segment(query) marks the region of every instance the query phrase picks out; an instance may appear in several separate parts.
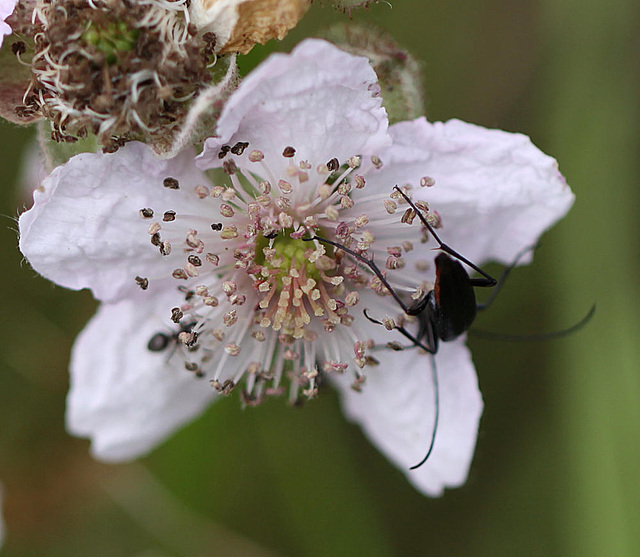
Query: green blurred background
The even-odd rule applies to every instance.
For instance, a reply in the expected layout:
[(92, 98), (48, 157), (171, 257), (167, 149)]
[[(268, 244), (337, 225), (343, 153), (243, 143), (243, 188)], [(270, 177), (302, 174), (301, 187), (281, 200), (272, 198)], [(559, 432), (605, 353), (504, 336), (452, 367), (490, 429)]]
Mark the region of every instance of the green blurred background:
[[(638, 259), (640, 159), (640, 3), (628, 0), (490, 0), (481, 2), (392, 0), (353, 13), (353, 20), (381, 24), (424, 64), (427, 113), (432, 120), (460, 119), (530, 135), (538, 146), (557, 158), (578, 199), (569, 216), (545, 236), (532, 266), (518, 270), (491, 310), (476, 325), (488, 330), (533, 332), (557, 329), (578, 320), (595, 300), (598, 314), (586, 328), (570, 338), (542, 343), (507, 343), (470, 338), (486, 407), (468, 484), (437, 499), (422, 497), (340, 412), (336, 394), (328, 390), (303, 410), (291, 409), (281, 400), (243, 411), (235, 398), (222, 401), (144, 460), (130, 465), (103, 465), (90, 459), (87, 442), (67, 436), (63, 421), (68, 355), (73, 339), (95, 308), (90, 294), (65, 291), (36, 276), (18, 253), (15, 218), (28, 201), (17, 187), (20, 157), (32, 137), (32, 131), (1, 125), (0, 154), (4, 178), (0, 189), (3, 271), (0, 276), (0, 480), (4, 485), (8, 537), (3, 556), (228, 556), (556, 555), (635, 556), (640, 554), (640, 401)], [(298, 41), (348, 17), (316, 2), (302, 23), (278, 48), (289, 49)], [(245, 66), (261, 59), (272, 46), (254, 51)]]

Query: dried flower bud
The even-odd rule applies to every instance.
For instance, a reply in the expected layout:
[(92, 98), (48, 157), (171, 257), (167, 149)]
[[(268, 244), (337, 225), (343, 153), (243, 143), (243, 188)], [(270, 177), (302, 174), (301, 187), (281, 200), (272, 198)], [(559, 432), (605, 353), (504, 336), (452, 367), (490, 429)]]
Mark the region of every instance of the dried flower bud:
[(310, 0), (192, 0), (189, 10), (192, 21), (200, 31), (213, 33), (216, 38), (216, 51), (221, 54), (235, 52), (246, 54), (256, 43), (263, 44), (274, 38), (281, 39), (294, 27), (309, 7)]

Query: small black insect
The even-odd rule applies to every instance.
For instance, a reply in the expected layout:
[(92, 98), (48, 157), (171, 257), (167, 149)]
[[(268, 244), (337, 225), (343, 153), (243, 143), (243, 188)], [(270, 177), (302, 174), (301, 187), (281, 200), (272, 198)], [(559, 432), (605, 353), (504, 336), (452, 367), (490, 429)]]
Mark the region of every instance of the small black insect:
[[(163, 352), (170, 344), (179, 342), (179, 335), (184, 332), (188, 333), (192, 333), (192, 329), (196, 322), (189, 322), (187, 323), (180, 323), (180, 329), (174, 331), (170, 333), (164, 332), (157, 332), (152, 336), (147, 345), (148, 350), (154, 352)], [(193, 340), (184, 344), (189, 348), (195, 348), (197, 340), (197, 333), (193, 332), (194, 337)]]
[[(403, 325), (394, 325), (395, 329), (411, 342), (412, 346), (419, 347), (432, 355), (431, 369), (434, 388), (435, 416), (430, 445), (424, 458), (410, 469), (415, 469), (423, 465), (430, 456), (434, 446), (439, 416), (439, 395), (437, 371), (433, 357), (437, 352), (439, 341), (452, 341), (469, 330), (479, 310), (486, 309), (494, 300), (510, 272), (524, 255), (536, 247), (531, 246), (519, 253), (514, 260), (503, 272), (500, 278), (496, 279), (443, 242), (417, 206), (401, 189), (396, 186), (394, 188), (405, 200), (416, 214), (426, 229), (436, 241), (441, 252), (435, 259), (436, 277), (433, 289), (411, 304), (407, 304), (391, 285), (383, 273), (374, 261), (334, 241), (316, 236), (303, 240), (307, 241), (316, 240), (331, 245), (347, 253), (370, 269), (386, 288), (405, 313), (418, 318), (418, 332), (412, 335)], [(564, 330), (531, 337), (531, 341), (556, 337), (571, 333), (583, 326), (593, 315), (595, 305), (585, 317), (576, 325)], [(495, 288), (487, 301), (481, 304), (477, 303), (474, 288)], [(465, 264), (482, 276), (470, 277), (461, 262)], [(370, 316), (365, 308), (364, 315), (371, 321), (380, 325), (384, 324)], [(405, 348), (391, 343), (390, 348), (400, 350)], [(527, 337), (513, 337), (509, 340), (527, 340)], [(498, 334), (493, 338), (500, 338)]]

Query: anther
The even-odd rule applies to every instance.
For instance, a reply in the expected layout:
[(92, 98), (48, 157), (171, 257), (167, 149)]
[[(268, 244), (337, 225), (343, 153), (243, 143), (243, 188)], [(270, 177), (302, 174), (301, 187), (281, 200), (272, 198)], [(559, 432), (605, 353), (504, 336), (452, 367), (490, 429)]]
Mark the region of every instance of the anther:
[(198, 267), (202, 265), (202, 261), (198, 256), (191, 254), (193, 255), (189, 255), (187, 259), (189, 263), (196, 267)]
[(435, 180), (431, 177), (426, 176), (421, 178), (420, 182), (420, 186), (423, 187), (431, 187), (435, 185)]
[(179, 341), (186, 346), (190, 348), (195, 346), (197, 342), (198, 337), (198, 333), (195, 332), (183, 331), (178, 336)]
[(237, 170), (237, 166), (233, 160), (226, 160), (223, 164), (223, 170), (226, 174), (230, 176), (236, 174)]
[(220, 150), (218, 154), (218, 158), (221, 159), (223, 159), (228, 153), (231, 149), (232, 148), (228, 145), (223, 145)]
[(150, 208), (142, 208), (144, 209), (140, 209), (139, 214), (140, 214), (142, 218), (148, 219), (153, 217), (154, 213), (152, 209)]
[(222, 230), (221, 235), (220, 235), (222, 239), (232, 239), (238, 237), (237, 227), (235, 225), (231, 225), (231, 226), (226, 227)]
[(171, 252), (171, 245), (169, 242), (165, 241), (158, 246), (160, 251), (161, 255), (166, 256), (170, 254)]
[(395, 213), (397, 209), (397, 205), (393, 200), (389, 199), (384, 199), (383, 202), (385, 209), (386, 210), (388, 214), (393, 214)]
[(205, 199), (205, 198), (209, 197), (210, 193), (208, 187), (204, 185), (196, 185), (195, 188), (196, 195), (201, 199)]
[(337, 158), (332, 158), (331, 160), (326, 163), (327, 169), (331, 172), (333, 172), (339, 169), (340, 165), (340, 164)]
[(176, 217), (176, 213), (175, 211), (169, 210), (164, 213), (163, 217), (163, 221), (165, 222), (169, 222), (174, 221)]
[(249, 155), (249, 160), (252, 162), (259, 162), (263, 160), (264, 158), (264, 153), (258, 150), (253, 150)]
[(26, 51), (26, 46), (25, 42), (21, 41), (17, 41), (13, 43), (12, 42), (11, 49), (13, 54), (17, 56), (24, 54)]
[(178, 180), (172, 177), (168, 177), (164, 179), (163, 184), (165, 188), (177, 190), (180, 186)]
[(238, 142), (230, 149), (233, 154), (238, 156), (242, 155), (249, 144), (248, 142)]
[(176, 324), (180, 322), (180, 321), (184, 316), (183, 312), (177, 307), (175, 307), (171, 309), (171, 320)]
[(291, 158), (295, 156), (296, 150), (291, 146), (286, 146), (282, 154), (283, 156), (287, 158)]
[(284, 180), (279, 180), (278, 185), (279, 189), (284, 193), (287, 194), (292, 193), (293, 189), (291, 184)]
[(230, 205), (224, 203), (220, 205), (220, 211), (221, 215), (228, 218), (233, 217), (235, 213), (233, 209)]
[(211, 225), (211, 229), (214, 231), (221, 231), (223, 227), (222, 223), (212, 223)]
[(135, 280), (138, 286), (143, 290), (147, 290), (149, 284), (149, 280), (146, 278), (141, 277), (136, 275)]

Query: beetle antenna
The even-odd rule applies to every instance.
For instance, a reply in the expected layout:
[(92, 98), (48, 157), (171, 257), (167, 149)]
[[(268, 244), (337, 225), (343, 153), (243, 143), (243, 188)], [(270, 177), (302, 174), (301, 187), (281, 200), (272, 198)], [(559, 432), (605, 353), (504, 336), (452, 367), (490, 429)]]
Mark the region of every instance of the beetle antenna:
[(544, 341), (564, 337), (570, 335), (584, 327), (594, 316), (596, 308), (595, 303), (581, 320), (567, 328), (555, 331), (537, 334), (527, 335), (520, 335), (504, 334), (495, 332), (476, 329), (469, 329), (469, 334), (477, 337), (491, 340), (506, 341)]
[(435, 442), (439, 419), (439, 391), (437, 371), (434, 354), (430, 354), (432, 381), (434, 392), (435, 415), (430, 444), (426, 454), (420, 462), (410, 467), (410, 470), (414, 470), (422, 466), (429, 458), (433, 450)]

